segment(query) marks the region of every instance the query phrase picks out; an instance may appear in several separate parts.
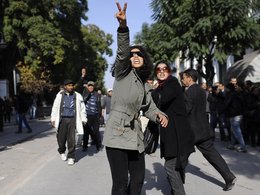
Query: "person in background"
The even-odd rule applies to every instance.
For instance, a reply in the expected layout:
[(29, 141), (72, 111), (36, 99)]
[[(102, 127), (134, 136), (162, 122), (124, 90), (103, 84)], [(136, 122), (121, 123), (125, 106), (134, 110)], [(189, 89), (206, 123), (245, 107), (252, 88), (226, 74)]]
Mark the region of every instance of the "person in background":
[(223, 189), (225, 191), (231, 190), (235, 184), (236, 178), (227, 165), (225, 161), (215, 148), (213, 140), (213, 132), (210, 126), (206, 116), (206, 95), (204, 90), (196, 83), (198, 79), (198, 72), (193, 69), (188, 69), (184, 71), (182, 81), (186, 87), (185, 94), (185, 102), (188, 115), (189, 122), (193, 131), (195, 138), (194, 144), (203, 155), (210, 164), (218, 171), (225, 181), (225, 185)]
[[(206, 94), (206, 100), (208, 99), (208, 96), (211, 90), (208, 90), (213, 88), (209, 88), (206, 82), (202, 82), (200, 86), (201, 86), (201, 88), (205, 90)], [(206, 110), (207, 119), (210, 121), (210, 105), (208, 101), (206, 101)]]
[(101, 102), (103, 117), (104, 115), (105, 125), (108, 119), (111, 107), (111, 102), (112, 94), (113, 90), (112, 89), (108, 89), (107, 91), (107, 95), (103, 97)]
[(217, 88), (218, 93), (219, 103), (217, 109), (219, 117), (219, 125), (221, 140), (224, 141), (230, 141), (231, 137), (231, 134), (230, 123), (227, 117), (227, 114), (225, 108), (225, 103), (227, 91), (228, 91), (223, 83), (219, 82), (218, 85), (218, 90)]
[(28, 113), (29, 107), (28, 97), (25, 92), (22, 88), (20, 88), (18, 97), (17, 101), (17, 105), (18, 121), (18, 131), (15, 133), (22, 133), (22, 129), (23, 125), (24, 124), (27, 129), (27, 133), (31, 133), (32, 131), (32, 130), (27, 121), (26, 115), (27, 111)]
[(11, 115), (12, 109), (10, 99), (6, 97), (4, 97), (4, 118), (5, 122), (6, 122), (10, 123), (11, 119)]
[(117, 1), (116, 3), (119, 11), (116, 13), (116, 17), (119, 23), (117, 42), (118, 46), (116, 59), (112, 69), (112, 74), (115, 78), (113, 89), (113, 95), (111, 101), (111, 111), (105, 129), (103, 143), (106, 147), (106, 151), (112, 177), (112, 195), (140, 195), (144, 180), (145, 173), (144, 138), (139, 117), (140, 111), (141, 109), (146, 117), (155, 122), (158, 121), (163, 127), (167, 127), (168, 121), (166, 115), (159, 110), (154, 103), (150, 94), (147, 90), (147, 85), (146, 81), (152, 72), (152, 63), (149, 56), (142, 46), (130, 46), (129, 33), (126, 20), (126, 15), (127, 3), (125, 3), (123, 9)]
[[(232, 84), (234, 83), (229, 83), (226, 87), (230, 90), (227, 94), (225, 102), (227, 117), (229, 118), (231, 127), (231, 140), (230, 144), (227, 148), (232, 150), (236, 149), (236, 151), (246, 153), (247, 151), (245, 142), (243, 137), (241, 128), (241, 124), (246, 107), (244, 95), (242, 91), (242, 87), (240, 83)], [(236, 147), (236, 142), (240, 143), (238, 147)]]
[[(212, 87), (211, 85), (208, 95), (206, 92), (207, 102), (209, 104), (210, 116), (210, 125), (214, 135), (213, 138), (214, 141), (215, 139), (215, 130), (217, 126), (219, 123), (218, 107), (220, 103), (220, 99), (218, 95), (219, 93), (218, 86), (218, 82), (216, 83), (214, 83)], [(223, 134), (220, 130), (221, 140), (223, 135)]]
[(236, 86), (237, 84), (237, 78), (235, 77), (231, 77), (230, 79), (230, 83)]
[(91, 137), (94, 142), (96, 146), (97, 151), (100, 151), (102, 145), (101, 142), (101, 136), (99, 128), (100, 124), (100, 118), (102, 110), (101, 107), (101, 98), (97, 91), (94, 91), (95, 85), (96, 84), (92, 81), (88, 81), (86, 87), (83, 92), (83, 98), (86, 108), (87, 117), (88, 121), (86, 125), (84, 127), (83, 146), (83, 151), (87, 151), (89, 138), (89, 135), (93, 134), (92, 135)]
[(77, 91), (82, 95), (84, 88), (84, 83), (87, 83), (89, 79), (88, 80), (87, 73), (87, 69), (86, 67), (82, 67), (81, 71), (81, 75), (78, 82), (77, 87)]
[(3, 132), (3, 120), (4, 106), (4, 101), (0, 96), (0, 132)]
[(159, 109), (164, 112), (168, 116), (169, 120), (168, 126), (160, 128), (160, 144), (161, 158), (165, 159), (164, 167), (167, 174), (169, 182), (171, 186), (172, 193), (178, 195), (185, 195), (185, 192), (183, 184), (185, 181), (185, 169), (188, 162), (188, 158), (190, 154), (195, 151), (193, 143), (194, 141), (194, 136), (192, 131), (189, 125), (185, 104), (183, 92), (182, 88), (179, 82), (175, 77), (171, 75), (171, 68), (169, 64), (163, 61), (159, 62), (155, 65), (154, 72), (158, 81), (159, 85), (157, 88), (152, 91), (152, 95), (154, 102), (158, 105), (160, 105)]
[[(85, 106), (82, 96), (74, 90), (74, 83), (71, 79), (64, 80), (64, 90), (62, 90), (57, 94), (52, 107), (51, 116), (51, 123), (54, 128), (56, 128), (57, 133), (58, 151), (60, 155), (62, 160), (65, 161), (68, 159), (68, 165), (73, 165), (75, 162), (75, 134), (83, 134), (83, 125), (87, 122)], [(65, 153), (66, 149), (66, 142), (68, 150), (67, 156)]]
[[(104, 127), (105, 125), (105, 115), (104, 115), (102, 110), (101, 109), (100, 120), (100, 124), (99, 122), (100, 127)], [(100, 97), (98, 97), (101, 101), (101, 108), (102, 106), (102, 101), (104, 97), (104, 95), (103, 95), (101, 90), (97, 90), (98, 96)]]
[(30, 119), (35, 119), (36, 117), (37, 103), (37, 98), (34, 94), (31, 98), (33, 99), (31, 99), (30, 112)]

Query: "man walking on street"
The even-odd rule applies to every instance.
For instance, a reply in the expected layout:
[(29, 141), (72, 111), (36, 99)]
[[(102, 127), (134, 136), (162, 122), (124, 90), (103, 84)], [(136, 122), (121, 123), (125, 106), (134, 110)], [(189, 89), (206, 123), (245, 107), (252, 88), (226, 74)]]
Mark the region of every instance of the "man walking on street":
[(94, 91), (94, 87), (95, 83), (93, 81), (89, 81), (86, 86), (86, 87), (83, 92), (83, 98), (85, 103), (87, 116), (88, 121), (86, 125), (84, 127), (83, 146), (83, 151), (87, 151), (88, 145), (89, 136), (91, 133), (95, 143), (97, 151), (99, 151), (101, 147), (101, 137), (99, 129), (101, 112), (101, 98), (98, 93)]
[(232, 189), (236, 181), (236, 177), (234, 175), (230, 170), (227, 165), (225, 161), (214, 147), (213, 139), (213, 132), (210, 128), (209, 123), (206, 116), (206, 95), (204, 90), (196, 83), (198, 79), (198, 72), (193, 69), (188, 69), (183, 72), (182, 83), (187, 87), (185, 91), (185, 102), (189, 121), (195, 137), (195, 141), (194, 143), (198, 149), (212, 166), (219, 172), (224, 179), (226, 184), (223, 190), (227, 191)]
[[(75, 126), (76, 128), (76, 134), (83, 134), (83, 126), (87, 121), (86, 116), (85, 107), (82, 96), (78, 93), (74, 91), (74, 82), (71, 80), (64, 80), (64, 91), (61, 91), (57, 94), (53, 104), (51, 116), (51, 120), (52, 126), (57, 129), (57, 133), (58, 151), (60, 153), (62, 161), (66, 161), (68, 157), (68, 164), (73, 165), (75, 161)], [(67, 156), (65, 155), (66, 147), (66, 143), (67, 141), (68, 152)]]

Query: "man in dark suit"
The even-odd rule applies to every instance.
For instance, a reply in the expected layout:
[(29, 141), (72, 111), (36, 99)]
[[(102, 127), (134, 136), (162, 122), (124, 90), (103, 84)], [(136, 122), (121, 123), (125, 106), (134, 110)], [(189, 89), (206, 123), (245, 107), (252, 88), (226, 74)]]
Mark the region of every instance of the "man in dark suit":
[(236, 178), (230, 170), (227, 165), (225, 161), (214, 147), (213, 139), (213, 132), (210, 128), (209, 123), (206, 116), (206, 95), (204, 90), (196, 83), (198, 78), (198, 72), (193, 69), (188, 69), (183, 72), (182, 82), (186, 86), (185, 95), (185, 102), (189, 120), (192, 129), (195, 137), (195, 141), (194, 143), (198, 149), (208, 161), (221, 175), (225, 181), (226, 184), (223, 189), (225, 191), (231, 190), (236, 182)]

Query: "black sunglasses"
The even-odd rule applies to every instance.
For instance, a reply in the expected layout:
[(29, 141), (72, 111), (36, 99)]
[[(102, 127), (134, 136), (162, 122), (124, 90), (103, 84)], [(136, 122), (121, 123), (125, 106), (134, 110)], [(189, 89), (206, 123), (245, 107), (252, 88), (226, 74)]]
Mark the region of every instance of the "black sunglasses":
[(165, 66), (167, 67), (157, 67), (156, 69), (156, 73), (164, 72), (168, 72), (169, 74), (170, 70), (169, 67)]
[(136, 55), (140, 57), (144, 58), (144, 55), (139, 51), (135, 52), (130, 52), (130, 59), (132, 56), (133, 58), (135, 54)]

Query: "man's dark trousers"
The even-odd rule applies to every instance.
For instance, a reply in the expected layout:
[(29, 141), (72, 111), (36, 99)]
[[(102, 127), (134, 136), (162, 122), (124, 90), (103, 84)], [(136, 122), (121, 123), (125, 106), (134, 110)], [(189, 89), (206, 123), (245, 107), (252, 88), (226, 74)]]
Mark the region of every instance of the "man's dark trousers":
[(200, 144), (195, 144), (196, 146), (200, 151), (203, 155), (214, 168), (219, 172), (226, 182), (229, 181), (231, 181), (229, 180), (235, 176), (232, 174), (225, 161), (221, 156), (216, 149), (215, 150), (214, 144), (212, 139), (210, 139), (205, 141), (198, 143)]
[(83, 148), (87, 148), (88, 145), (89, 135), (92, 133), (94, 141), (96, 145), (97, 150), (99, 150), (101, 146), (101, 137), (100, 133), (99, 128), (100, 123), (99, 116), (98, 114), (94, 115), (87, 115), (87, 123), (84, 127), (83, 145)]
[(75, 118), (62, 118), (59, 127), (57, 135), (58, 147), (59, 145), (58, 151), (60, 154), (65, 153), (66, 149), (66, 140), (67, 142), (68, 151), (67, 158), (71, 158), (75, 159)]

